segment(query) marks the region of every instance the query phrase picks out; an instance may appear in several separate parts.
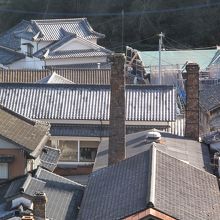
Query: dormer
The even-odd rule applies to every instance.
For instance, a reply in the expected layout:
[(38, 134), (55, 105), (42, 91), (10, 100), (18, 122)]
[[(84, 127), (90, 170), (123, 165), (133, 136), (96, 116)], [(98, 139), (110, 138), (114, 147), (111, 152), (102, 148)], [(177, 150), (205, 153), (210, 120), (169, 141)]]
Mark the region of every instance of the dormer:
[(30, 43), (25, 43), (21, 44), (26, 46), (26, 50), (25, 48), (23, 52), (29, 57), (32, 57), (33, 56), (34, 46)]

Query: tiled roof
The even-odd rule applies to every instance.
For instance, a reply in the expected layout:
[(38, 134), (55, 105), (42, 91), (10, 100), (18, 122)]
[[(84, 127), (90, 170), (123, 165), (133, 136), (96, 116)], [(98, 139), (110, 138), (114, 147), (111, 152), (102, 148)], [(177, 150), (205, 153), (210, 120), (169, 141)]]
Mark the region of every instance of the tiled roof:
[[(67, 85), (59, 84), (8, 84), (0, 84), (0, 103), (22, 115), (34, 119), (58, 119), (62, 120), (66, 119), (71, 120), (109, 120), (110, 94), (110, 85), (81, 85), (71, 84)], [(175, 121), (176, 117), (176, 91), (174, 87), (170, 86), (143, 86), (128, 85), (126, 88), (126, 109), (127, 113), (126, 120), (131, 121)]]
[(32, 20), (31, 22), (34, 27), (35, 27), (36, 31), (40, 31), (41, 35), (39, 36), (38, 40), (49, 41), (54, 41), (60, 40), (63, 36), (63, 31), (64, 31), (75, 34), (81, 37), (86, 39), (97, 38), (103, 38), (105, 35), (99, 33), (94, 31), (88, 22), (86, 18), (77, 18), (73, 19), (56, 19), (36, 20)]
[[(61, 68), (63, 69), (53, 69), (53, 71), (57, 73), (59, 75), (77, 84), (110, 84), (110, 78), (111, 70), (109, 69), (65, 69)], [(46, 77), (51, 75), (51, 70), (46, 69), (48, 70), (0, 70), (0, 82), (9, 83), (17, 83), (15, 82), (24, 83), (31, 83), (36, 82)]]
[(115, 165), (104, 168), (92, 173), (89, 178), (88, 184), (84, 194), (78, 218), (78, 220), (85, 219), (96, 220), (109, 219), (107, 220), (121, 219), (133, 215), (150, 207), (178, 219), (185, 219), (198, 220), (211, 219), (215, 220), (219, 219), (219, 215), (220, 207), (219, 203), (220, 195), (218, 184), (215, 176), (194, 167), (188, 164), (170, 156), (160, 151), (153, 145), (149, 150), (115, 164)]
[[(18, 180), (13, 180), (9, 182), (10, 186), (4, 197), (11, 201), (15, 197), (19, 197), (19, 195), (23, 196), (27, 195), (29, 198), (33, 198), (35, 192), (40, 191), (45, 193), (48, 199), (46, 206), (46, 217), (49, 219), (66, 219), (64, 220), (76, 219), (83, 194), (84, 190), (84, 186), (81, 185), (75, 182), (65, 178), (57, 175), (51, 172), (39, 167), (35, 175), (33, 176), (29, 174), (27, 176), (23, 177)], [(15, 184), (19, 182), (19, 184)]]
[(74, 50), (58, 51), (50, 53), (49, 54), (47, 57), (47, 59), (62, 58), (72, 58), (89, 57), (101, 57), (109, 55), (111, 53), (108, 53), (104, 50), (88, 49), (86, 50)]
[(30, 25), (30, 22), (28, 21), (23, 20), (15, 26), (0, 35), (0, 45), (6, 47), (16, 50), (20, 50), (21, 40), (16, 34), (18, 34), (18, 30), (19, 32), (23, 30), (25, 31)]
[[(67, 58), (86, 57), (97, 57), (110, 55), (112, 52), (108, 50), (103, 47), (91, 42), (92, 41), (87, 40), (75, 35), (76, 34), (65, 33), (65, 34), (62, 39), (61, 39), (54, 43), (54, 42), (38, 51), (33, 55), (39, 58), (49, 59), (60, 58)], [(92, 49), (71, 50), (68, 49), (64, 50), (65, 49), (59, 50), (60, 46), (61, 47), (72, 40), (74, 39), (78, 39), (87, 45), (87, 46)]]
[(49, 75), (46, 77), (38, 81), (37, 83), (48, 84), (73, 84), (73, 82), (57, 74), (55, 73), (57, 72), (54, 72), (50, 75)]
[(49, 125), (45, 123), (37, 122), (33, 121), (22, 116), (0, 105), (0, 137), (5, 139), (17, 145), (22, 147), (26, 150), (27, 150), (31, 152), (35, 150), (36, 148), (41, 147), (43, 143), (40, 142), (44, 139), (46, 140), (43, 142), (46, 142), (48, 138), (49, 129)]
[(25, 58), (25, 55), (21, 53), (15, 51), (11, 49), (1, 46), (0, 47), (0, 64), (7, 65), (19, 60)]
[(215, 109), (216, 108), (220, 107), (220, 95), (219, 97), (220, 91), (220, 84), (216, 85), (209, 86), (200, 91), (199, 96), (200, 94), (199, 100), (201, 107), (205, 109), (207, 111), (211, 111)]
[(54, 170), (56, 167), (61, 153), (59, 149), (54, 148), (46, 146), (42, 149), (40, 156), (41, 166), (51, 171), (55, 171)]
[(111, 69), (111, 64), (106, 62), (101, 62), (103, 63), (87, 63), (79, 64), (63, 65), (56, 65), (57, 70), (58, 68), (61, 69), (72, 69), (70, 68), (75, 69)]
[[(210, 166), (210, 157), (208, 148), (205, 144), (192, 140), (165, 132), (159, 131), (162, 137), (161, 143), (157, 143), (157, 148), (166, 153), (178, 159), (186, 162), (193, 166), (194, 166), (202, 170), (208, 171), (208, 172), (212, 173), (212, 170)], [(139, 153), (141, 153), (147, 150), (151, 147), (152, 143), (148, 143), (146, 140), (147, 134), (147, 130), (135, 133), (126, 135), (126, 157), (129, 158)], [(93, 170), (97, 170), (104, 167), (108, 166), (108, 140), (102, 140), (99, 146)]]

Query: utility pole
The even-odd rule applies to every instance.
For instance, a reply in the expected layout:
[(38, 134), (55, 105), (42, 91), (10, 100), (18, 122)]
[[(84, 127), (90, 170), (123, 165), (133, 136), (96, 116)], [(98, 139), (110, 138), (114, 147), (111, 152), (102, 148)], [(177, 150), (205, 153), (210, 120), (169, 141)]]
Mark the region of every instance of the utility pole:
[(164, 33), (163, 35), (162, 31), (159, 35), (158, 33), (159, 39), (159, 85), (161, 85), (161, 53), (163, 42)]
[(122, 31), (121, 35), (122, 39), (121, 38), (122, 48), (122, 52), (123, 54), (124, 40), (124, 10), (123, 8), (121, 13), (122, 17)]

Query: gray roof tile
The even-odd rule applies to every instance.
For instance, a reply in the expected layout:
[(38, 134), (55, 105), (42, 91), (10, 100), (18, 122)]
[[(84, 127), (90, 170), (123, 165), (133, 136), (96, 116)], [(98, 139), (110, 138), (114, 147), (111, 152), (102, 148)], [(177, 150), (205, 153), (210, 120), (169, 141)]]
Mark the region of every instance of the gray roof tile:
[(117, 163), (112, 166), (107, 167), (94, 172), (90, 175), (87, 187), (85, 191), (78, 218), (79, 220), (84, 219), (96, 220), (100, 219), (121, 219), (146, 209), (152, 207), (161, 212), (178, 219), (190, 220), (219, 219), (220, 204), (219, 206), (220, 193), (216, 177), (208, 173), (179, 160), (164, 153), (159, 150), (153, 145), (146, 151)]
[(22, 116), (0, 105), (0, 137), (1, 137), (5, 139), (20, 146), (29, 151), (34, 151), (37, 147), (42, 145), (41, 142), (43, 138), (48, 137), (49, 127), (49, 125), (45, 123), (33, 121)]
[(21, 41), (19, 37), (15, 34), (18, 34), (18, 31), (24, 30), (24, 31), (30, 26), (30, 22), (24, 20), (22, 21), (7, 31), (1, 34), (0, 37), (0, 45), (6, 47), (16, 50), (19, 50), (20, 48)]
[(77, 18), (73, 19), (54, 19), (36, 20), (32, 20), (31, 22), (34, 27), (35, 25), (35, 29), (41, 32), (41, 36), (40, 34), (39, 40), (50, 41), (58, 40), (62, 38), (63, 36), (63, 31), (64, 31), (75, 34), (81, 37), (86, 39), (97, 38), (103, 38), (105, 35), (95, 32), (92, 28), (88, 22), (86, 18)]
[(46, 146), (42, 149), (40, 156), (41, 164), (41, 166), (51, 171), (55, 171), (54, 170), (56, 167), (61, 153), (59, 149), (54, 148)]
[(220, 105), (220, 95), (219, 97), (220, 91), (220, 84), (216, 85), (214, 85), (205, 87), (204, 89), (200, 91), (200, 104), (206, 111), (210, 111), (214, 109), (219, 107)]
[(71, 81), (77, 84), (110, 84), (110, 69), (73, 69), (67, 68), (69, 69), (61, 68), (63, 69), (58, 69), (48, 70), (50, 69), (42, 70), (0, 70), (0, 82), (9, 83), (13, 83), (17, 82), (22, 83), (31, 83), (36, 82), (47, 76), (51, 75), (53, 70), (55, 72), (59, 75), (66, 78)]
[(55, 73), (57, 72), (54, 72), (50, 75), (49, 75), (46, 77), (38, 81), (37, 83), (48, 84), (73, 84), (73, 82), (57, 74)]
[[(192, 140), (186, 138), (171, 134), (165, 132), (159, 131), (162, 137), (161, 143), (157, 143), (157, 148), (166, 153), (178, 159), (186, 162), (193, 166), (194, 166), (202, 170), (205, 170), (212, 173), (212, 170), (210, 166), (211, 162), (208, 148), (205, 144)], [(145, 151), (151, 147), (151, 143), (146, 142), (147, 131), (142, 131), (140, 132), (126, 135), (126, 157), (128, 158)], [(97, 154), (93, 170), (97, 170), (107, 166), (108, 156), (108, 140), (104, 140), (99, 145)]]
[[(49, 84), (46, 85), (42, 84), (0, 84), (0, 103), (22, 115), (30, 118), (39, 119), (55, 119), (88, 120), (109, 120), (110, 93), (110, 86), (106, 85), (78, 85), (74, 84), (70, 85), (55, 84), (57, 85)], [(142, 86), (128, 85), (126, 88), (126, 98), (127, 102), (126, 106), (127, 112), (126, 120), (131, 121), (175, 121), (176, 117), (176, 89), (172, 86)]]
[[(7, 192), (7, 200), (10, 196), (12, 200), (15, 196), (23, 195), (22, 196), (28, 195), (30, 199), (33, 198), (35, 192), (40, 191), (45, 192), (46, 196), (48, 197), (48, 201), (46, 205), (46, 214), (47, 218), (52, 219), (59, 219), (65, 220), (76, 219), (78, 212), (78, 207), (80, 206), (84, 190), (84, 186), (81, 185), (75, 182), (55, 174), (39, 167), (38, 168), (35, 175), (33, 176), (30, 175), (20, 178), (19, 183), (18, 180), (13, 180), (9, 183), (10, 186)], [(1, 185), (0, 188), (1, 191)]]
[(25, 58), (25, 55), (21, 53), (15, 51), (11, 49), (1, 46), (0, 47), (0, 64), (7, 65), (19, 60)]

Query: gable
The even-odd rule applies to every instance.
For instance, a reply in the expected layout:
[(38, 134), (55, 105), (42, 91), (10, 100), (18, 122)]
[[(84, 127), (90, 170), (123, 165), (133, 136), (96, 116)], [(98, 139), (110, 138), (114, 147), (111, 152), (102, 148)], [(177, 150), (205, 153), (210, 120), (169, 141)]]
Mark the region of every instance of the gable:
[(19, 148), (19, 146), (15, 144), (0, 137), (0, 150), (3, 149), (15, 149)]
[(65, 43), (60, 47), (53, 51), (61, 50), (59, 51), (74, 50), (82, 50), (93, 49), (97, 49), (97, 46), (96, 46), (91, 43), (91, 44), (87, 42), (83, 41), (82, 40), (78, 38), (75, 38)]

